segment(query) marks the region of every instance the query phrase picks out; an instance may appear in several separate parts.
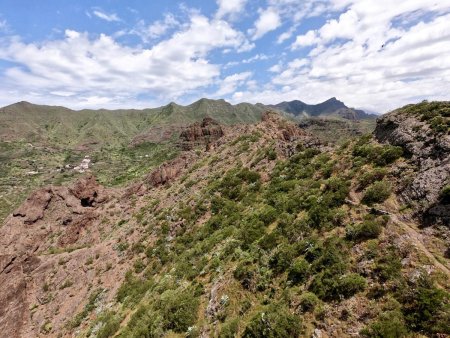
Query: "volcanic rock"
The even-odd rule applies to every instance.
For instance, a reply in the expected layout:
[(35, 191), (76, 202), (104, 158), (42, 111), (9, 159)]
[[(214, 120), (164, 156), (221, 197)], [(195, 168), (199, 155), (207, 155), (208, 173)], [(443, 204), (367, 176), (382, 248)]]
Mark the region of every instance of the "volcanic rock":
[(34, 223), (38, 220), (44, 218), (44, 212), (53, 196), (52, 190), (49, 186), (36, 191), (29, 197), (27, 199), (13, 214), (14, 217), (24, 217), (24, 223), (29, 225)]
[(191, 150), (199, 146), (206, 146), (222, 137), (224, 135), (224, 131), (218, 122), (211, 118), (205, 117), (202, 122), (198, 122), (191, 125), (181, 132), (180, 137), (179, 145), (181, 149), (186, 151)]
[(426, 225), (443, 222), (445, 224), (450, 224), (450, 206), (440, 196), (443, 189), (450, 181), (450, 134), (436, 133), (426, 121), (422, 121), (417, 115), (400, 110), (396, 110), (378, 119), (376, 128), (374, 132), (376, 139), (380, 142), (402, 147), (411, 164), (415, 169), (411, 180), (401, 192), (401, 196), (404, 202), (413, 206), (417, 215), (421, 215), (421, 221)]

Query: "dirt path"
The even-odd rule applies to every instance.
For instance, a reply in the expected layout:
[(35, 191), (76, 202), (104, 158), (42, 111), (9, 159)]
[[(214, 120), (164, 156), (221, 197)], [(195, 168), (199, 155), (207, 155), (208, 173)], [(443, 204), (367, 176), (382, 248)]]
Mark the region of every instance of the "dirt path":
[[(434, 254), (429, 251), (424, 244), (421, 239), (422, 235), (417, 231), (413, 225), (403, 221), (399, 219), (397, 215), (390, 210), (386, 210), (387, 213), (389, 213), (392, 223), (393, 222), (399, 226), (408, 234), (411, 241), (416, 248), (424, 254), (429, 259), (431, 263), (445, 274), (450, 281), (450, 269), (439, 261), (434, 255)], [(359, 198), (355, 192), (351, 191), (349, 194), (350, 201), (349, 202), (353, 205), (359, 205), (361, 206)], [(371, 208), (364, 206), (362, 206), (370, 211)]]

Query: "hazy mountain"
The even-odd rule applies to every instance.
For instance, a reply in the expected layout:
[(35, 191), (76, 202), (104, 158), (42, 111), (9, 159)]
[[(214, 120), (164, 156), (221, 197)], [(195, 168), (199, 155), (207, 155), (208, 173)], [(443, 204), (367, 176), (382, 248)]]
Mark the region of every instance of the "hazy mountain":
[(307, 104), (298, 100), (287, 102), (283, 102), (273, 105), (269, 105), (269, 107), (300, 117), (338, 117), (350, 120), (373, 119), (377, 116), (370, 114), (363, 111), (348, 107), (342, 102), (333, 97), (321, 103), (314, 105)]

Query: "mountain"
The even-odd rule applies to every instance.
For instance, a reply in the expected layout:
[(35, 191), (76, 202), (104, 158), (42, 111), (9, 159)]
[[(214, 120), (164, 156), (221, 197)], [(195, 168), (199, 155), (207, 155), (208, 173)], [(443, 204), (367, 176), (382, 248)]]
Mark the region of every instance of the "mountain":
[[(0, 324), (4, 337), (278, 337), (443, 337), (450, 334), (450, 226), (449, 210), (450, 202), (450, 102), (424, 102), (398, 109), (378, 119), (374, 133), (350, 140), (342, 145), (325, 144), (294, 122), (275, 112), (264, 112), (257, 123), (222, 124), (209, 116), (184, 126), (181, 132), (172, 136), (169, 147), (155, 150), (145, 143), (89, 153), (95, 165), (84, 172), (66, 171), (53, 177), (48, 175), (6, 218), (0, 230)], [(196, 102), (192, 110), (171, 104), (158, 112), (161, 121), (184, 112), (190, 120), (198, 110), (210, 114), (216, 110), (215, 102)], [(16, 179), (20, 164), (9, 159), (5, 169), (10, 180)], [(29, 158), (36, 159), (36, 149), (24, 145), (20, 165), (25, 165)], [(113, 178), (122, 177), (121, 184), (106, 184), (95, 176), (102, 174)], [(0, 156), (7, 156), (12, 144), (5, 142)], [(41, 158), (52, 162), (53, 153)], [(72, 178), (61, 182), (60, 174)], [(168, 157), (168, 149), (178, 149)], [(108, 165), (98, 169), (108, 159)]]
[(310, 105), (298, 100), (271, 105), (269, 107), (300, 117), (337, 117), (350, 120), (373, 119), (377, 118), (374, 115), (365, 113), (363, 110), (358, 110), (348, 107), (342, 102), (333, 97), (321, 103), (314, 105)]
[(29, 142), (39, 142), (43, 141), (56, 145), (74, 146), (86, 143), (119, 143), (128, 142), (136, 135), (143, 132), (156, 125), (180, 126), (198, 121), (207, 116), (211, 116), (221, 123), (228, 124), (255, 122), (259, 120), (264, 109), (253, 105), (244, 103), (233, 105), (223, 100), (216, 100), (202, 99), (187, 106), (183, 106), (172, 103), (162, 107), (139, 110), (132, 109), (126, 110), (86, 110), (75, 111), (64, 107), (37, 105), (26, 102), (20, 102), (0, 109), (0, 140), (25, 140)]

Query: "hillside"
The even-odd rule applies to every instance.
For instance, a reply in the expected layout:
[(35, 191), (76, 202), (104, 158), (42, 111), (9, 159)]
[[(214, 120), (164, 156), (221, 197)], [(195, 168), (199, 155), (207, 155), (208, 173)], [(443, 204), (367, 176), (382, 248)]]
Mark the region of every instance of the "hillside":
[(426, 102), (397, 110), (381, 118), (374, 133), (338, 146), (325, 144), (294, 123), (274, 113), (264, 113), (259, 123), (228, 125), (206, 118), (187, 127), (173, 141), (176, 151), (169, 160), (120, 186), (106, 187), (88, 172), (63, 185), (52, 184), (37, 190), (7, 218), (0, 232), (0, 324), (4, 336), (13, 337), (315, 337), (435, 337), (450, 335), (449, 205), (450, 107), (448, 102)]
[[(233, 105), (223, 100), (202, 99), (187, 106), (171, 103), (162, 107), (140, 110), (88, 110), (74, 111), (64, 107), (37, 105), (26, 102), (20, 102), (0, 109), (0, 221), (4, 219), (32, 190), (45, 184), (69, 182), (80, 174), (72, 169), (78, 166), (87, 155), (90, 159), (90, 169), (97, 177), (101, 183), (110, 186), (119, 186), (141, 177), (153, 167), (177, 155), (178, 151), (175, 142), (185, 126), (199, 121), (208, 116), (225, 125), (246, 124), (258, 122), (267, 107), (259, 104), (255, 105), (244, 103)], [(311, 131), (324, 141), (336, 142), (374, 130), (373, 119), (369, 124), (365, 121), (342, 119), (324, 122), (321, 127), (306, 126), (304, 130)], [(339, 123), (339, 133), (336, 133), (335, 123)]]

